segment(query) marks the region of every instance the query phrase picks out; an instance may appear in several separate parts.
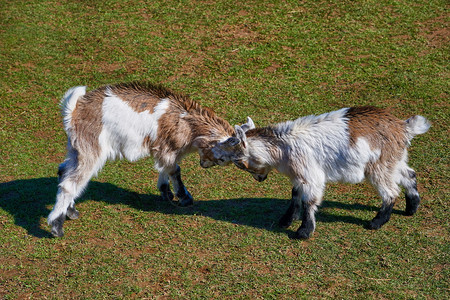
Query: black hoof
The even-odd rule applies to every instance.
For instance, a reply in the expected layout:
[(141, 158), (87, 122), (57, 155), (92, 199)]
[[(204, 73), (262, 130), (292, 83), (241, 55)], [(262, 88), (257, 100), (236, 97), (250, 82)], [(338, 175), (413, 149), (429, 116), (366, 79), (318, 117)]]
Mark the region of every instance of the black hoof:
[(304, 228), (300, 228), (294, 235), (293, 238), (295, 239), (299, 239), (304, 240), (309, 239), (312, 232)]
[(51, 233), (54, 237), (63, 237), (64, 235), (63, 226), (65, 219), (65, 215), (61, 214), (63, 215), (61, 215), (53, 221), (51, 223), (51, 228), (52, 226)]
[(293, 216), (289, 216), (285, 215), (279, 220), (279, 226), (282, 228), (286, 228), (290, 227), (294, 219)]
[(418, 208), (408, 208), (408, 206), (405, 210), (405, 215), (408, 216), (412, 216), (416, 213)]
[(193, 198), (189, 192), (186, 192), (186, 194), (183, 198), (179, 200), (179, 206), (185, 207), (188, 206), (193, 205)]
[(163, 184), (160, 186), (161, 196), (163, 201), (170, 201), (170, 202), (174, 200), (174, 195), (170, 189), (169, 185), (167, 184)]
[(161, 198), (162, 196), (163, 201), (173, 201), (174, 199), (174, 195), (169, 189), (169, 191), (161, 193)]
[(367, 228), (371, 230), (376, 230), (380, 228), (381, 228), (384, 223), (380, 220), (378, 219), (374, 219), (368, 224)]
[(405, 215), (410, 216), (414, 215), (417, 211), (420, 203), (420, 197), (416, 195), (414, 196), (410, 196), (406, 195), (406, 204)]
[(391, 204), (381, 209), (380, 210), (377, 214), (371, 221), (368, 226), (368, 229), (375, 230), (380, 228), (386, 223), (390, 220), (390, 218), (394, 204), (395, 203), (391, 203)]

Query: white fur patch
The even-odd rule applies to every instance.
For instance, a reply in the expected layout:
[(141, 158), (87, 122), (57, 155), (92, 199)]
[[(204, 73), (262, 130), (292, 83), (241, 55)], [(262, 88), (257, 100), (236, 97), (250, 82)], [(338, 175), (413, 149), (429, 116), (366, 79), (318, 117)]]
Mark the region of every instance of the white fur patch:
[(378, 149), (372, 150), (367, 140), (361, 136), (353, 147), (348, 146), (342, 149), (341, 155), (336, 159), (334, 168), (326, 170), (327, 174), (327, 181), (339, 181), (351, 183), (358, 183), (364, 180), (365, 176), (365, 168), (368, 163), (377, 161), (382, 152)]
[(144, 139), (148, 136), (152, 142), (156, 139), (158, 130), (158, 120), (166, 111), (169, 105), (169, 99), (162, 99), (155, 107), (153, 113), (149, 111), (144, 111), (139, 113), (135, 111), (124, 101), (115, 95), (110, 91), (108, 91), (103, 103), (102, 110), (102, 120), (103, 126), (102, 131), (99, 137), (99, 142), (104, 155), (109, 159), (121, 158), (124, 157), (130, 161), (134, 161), (149, 154), (149, 150), (143, 146)]
[[(281, 129), (286, 126), (289, 127), (292, 135), (296, 136), (303, 133), (314, 132), (320, 133), (320, 128), (336, 130), (343, 129), (341, 128), (346, 127), (346, 123), (344, 117), (348, 110), (348, 108), (344, 108), (339, 110), (327, 113), (322, 114), (317, 116), (313, 115), (308, 116), (299, 118), (294, 121), (290, 121), (276, 125)], [(289, 131), (286, 127), (285, 131), (288, 132)]]

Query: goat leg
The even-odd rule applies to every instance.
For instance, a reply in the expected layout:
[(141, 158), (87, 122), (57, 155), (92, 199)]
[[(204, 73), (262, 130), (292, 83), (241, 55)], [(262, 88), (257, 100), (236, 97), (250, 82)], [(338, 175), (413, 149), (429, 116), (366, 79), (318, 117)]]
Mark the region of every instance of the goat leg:
[(188, 206), (193, 204), (193, 198), (189, 192), (188, 192), (183, 183), (181, 177), (181, 170), (179, 166), (177, 166), (175, 173), (171, 175), (170, 176), (174, 189), (176, 195), (179, 200), (179, 205), (182, 206)]
[(375, 217), (369, 224), (369, 229), (378, 229), (387, 222), (389, 221), (392, 211), (394, 205), (394, 201), (393, 201), (389, 204), (384, 204)]
[(298, 230), (297, 231), (294, 236), (295, 239), (308, 239), (315, 229), (315, 206), (313, 203), (309, 202), (304, 202), (303, 200), (302, 204), (303, 208), (302, 223)]
[(299, 200), (300, 202), (299, 193), (299, 189), (293, 186), (292, 191), (292, 197), (290, 205), (288, 209), (284, 215), (282, 217), (279, 222), (279, 226), (283, 228), (287, 228), (291, 225), (294, 220), (298, 220), (299, 218), (300, 206)]

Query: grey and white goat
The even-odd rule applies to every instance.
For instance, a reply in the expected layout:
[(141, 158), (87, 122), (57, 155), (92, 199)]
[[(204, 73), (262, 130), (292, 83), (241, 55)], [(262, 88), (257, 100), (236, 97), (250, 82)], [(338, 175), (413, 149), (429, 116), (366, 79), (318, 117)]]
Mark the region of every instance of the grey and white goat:
[(179, 162), (186, 154), (197, 151), (199, 153), (201, 166), (205, 168), (218, 164), (210, 149), (218, 142), (223, 141), (234, 134), (234, 129), (228, 122), (217, 116), (212, 110), (202, 107), (187, 97), (158, 86), (141, 83), (131, 83), (127, 84), (109, 85), (86, 93), (86, 87), (76, 87), (67, 91), (62, 101), (63, 124), (68, 137), (66, 160), (58, 167), (59, 182), (55, 205), (48, 217), (48, 223), (51, 227), (53, 236), (63, 236), (63, 224), (66, 218), (75, 219), (80, 215), (75, 208), (75, 200), (83, 191), (91, 178), (98, 173), (106, 161), (125, 158), (131, 162), (151, 154), (154, 158), (159, 175), (157, 186), (163, 198), (173, 200), (174, 196), (169, 187), (169, 178), (172, 183), (174, 192), (181, 206), (192, 204), (193, 199), (181, 180)]
[(308, 116), (263, 128), (258, 128), (244, 132), (240, 126), (235, 126), (236, 136), (217, 144), (212, 150), (217, 160), (222, 164), (231, 160), (239, 168), (251, 173), (257, 181), (264, 181), (271, 170), (275, 169), (289, 177), (293, 185), (291, 203), (287, 211), (280, 221), (280, 226), (289, 227), (294, 220), (299, 218), (301, 205), (303, 210), (301, 225), (294, 238), (308, 239), (315, 229), (315, 213), (321, 202), (326, 182), (335, 181), (354, 183), (362, 182), (366, 177), (378, 191), (383, 201), (382, 207), (368, 226), (372, 229), (378, 229), (390, 219), (395, 199), (399, 193), (399, 184), (405, 188), (406, 204), (406, 215), (412, 215), (417, 211), (420, 201), (417, 188), (415, 171), (407, 166), (407, 148), (413, 136), (427, 132), (430, 125), (423, 116), (414, 116), (405, 121), (399, 120), (385, 110), (372, 107), (346, 108), (316, 116)]

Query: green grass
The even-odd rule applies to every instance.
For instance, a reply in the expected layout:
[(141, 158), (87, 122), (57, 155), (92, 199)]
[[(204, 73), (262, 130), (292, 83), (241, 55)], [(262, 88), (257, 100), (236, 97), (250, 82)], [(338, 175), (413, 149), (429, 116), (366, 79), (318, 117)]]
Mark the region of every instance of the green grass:
[[(0, 4), (0, 299), (40, 298), (264, 298), (449, 299), (449, 225), (448, 221), (449, 177), (448, 152), (449, 92), (449, 7), (447, 1), (246, 1), (243, 5), (229, 1), (7, 1)], [(212, 108), (232, 124), (241, 124), (249, 114), (259, 126), (354, 105), (373, 105), (388, 107), (400, 118), (422, 113), (434, 124), (429, 132), (414, 139), (410, 151), (410, 164), (417, 172), (422, 204), (416, 216), (407, 217), (402, 214), (405, 206), (403, 199), (398, 199), (392, 218), (380, 231), (370, 231), (364, 227), (376, 213), (381, 201), (368, 184), (329, 184), (317, 218), (317, 230), (309, 241), (297, 241), (289, 238), (299, 225), (296, 221), (289, 229), (281, 229), (276, 225), (287, 206), (291, 188), (288, 179), (273, 173), (265, 183), (257, 183), (248, 175), (232, 167), (201, 169), (196, 154), (186, 158), (181, 165), (186, 185), (197, 202), (190, 208), (178, 208), (159, 200), (156, 187), (157, 175), (151, 158), (131, 164), (125, 161), (108, 163), (79, 200), (80, 219), (65, 222), (65, 238), (51, 239), (45, 220), (55, 200), (57, 166), (64, 158), (66, 141), (58, 106), (59, 100), (68, 88), (79, 84), (95, 88), (104, 84), (133, 80), (149, 80), (188, 94), (203, 105)]]

